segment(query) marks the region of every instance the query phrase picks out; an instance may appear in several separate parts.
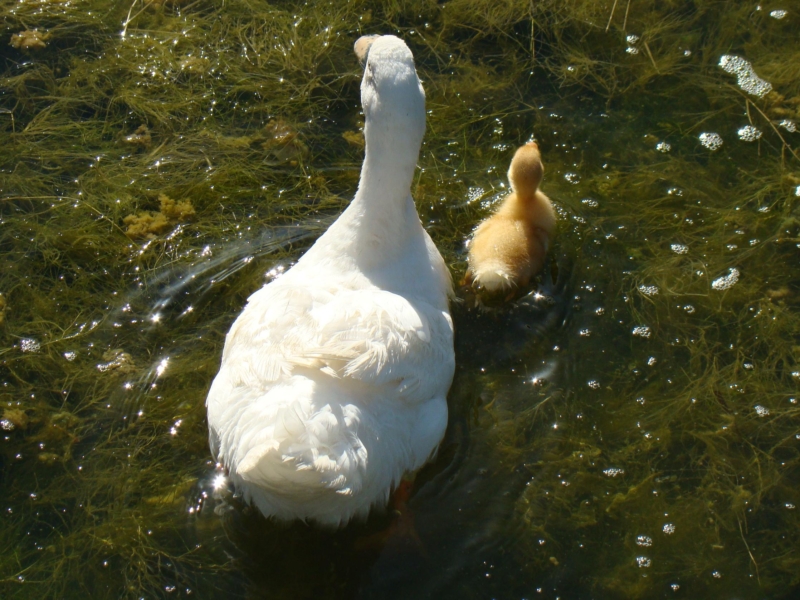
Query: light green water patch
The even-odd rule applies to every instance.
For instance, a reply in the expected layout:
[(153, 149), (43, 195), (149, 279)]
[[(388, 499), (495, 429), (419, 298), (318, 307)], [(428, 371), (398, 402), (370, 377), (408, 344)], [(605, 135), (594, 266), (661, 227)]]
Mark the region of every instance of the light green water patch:
[[(0, 148), (0, 512), (0, 595), (11, 598), (224, 597), (268, 598), (343, 597), (530, 598), (794, 597), (800, 585), (800, 316), (800, 133), (800, 47), (795, 34), (800, 14), (783, 5), (730, 2), (495, 1), (310, 3), (23, 1), (3, 6), (0, 120), (5, 142)], [(515, 147), (535, 137), (546, 162), (543, 189), (554, 201), (561, 220), (551, 262), (530, 295), (503, 309), (483, 312), (455, 303), (457, 370), (451, 393), (449, 431), (436, 460), (419, 474), (408, 508), (333, 533), (267, 523), (232, 497), (207, 448), (204, 398), (218, 366), (224, 335), (249, 294), (291, 266), (354, 194), (362, 157), (359, 70), (351, 45), (361, 33), (396, 33), (412, 47), (427, 94), (428, 126), (413, 190), (422, 220), (460, 281), (466, 268), (464, 240), (507, 192), (505, 172)], [(12, 48), (11, 36), (35, 29), (43, 43)]]

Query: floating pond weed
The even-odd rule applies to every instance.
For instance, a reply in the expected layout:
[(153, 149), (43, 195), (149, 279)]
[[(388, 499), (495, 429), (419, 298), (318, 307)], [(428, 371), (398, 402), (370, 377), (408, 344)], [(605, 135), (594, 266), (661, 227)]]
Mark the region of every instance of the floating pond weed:
[[(0, 594), (3, 598), (144, 597), (534, 597), (658, 598), (671, 595), (790, 598), (800, 587), (800, 409), (796, 401), (800, 367), (800, 136), (800, 49), (795, 11), (769, 16), (783, 6), (712, 0), (654, 2), (485, 0), (358, 2), (125, 2), (26, 0), (2, 8), (0, 243), (0, 459), (2, 495)], [(463, 241), (507, 192), (505, 174), (513, 149), (534, 138), (543, 152), (544, 190), (557, 207), (560, 223), (551, 259), (531, 292), (510, 306), (483, 313), (455, 303), (457, 372), (451, 393), (448, 434), (435, 461), (418, 474), (409, 507), (413, 529), (384, 514), (336, 533), (265, 523), (232, 497), (208, 452), (204, 399), (218, 365), (224, 334), (251, 292), (292, 265), (353, 196), (363, 151), (355, 39), (367, 33), (396, 33), (412, 47), (427, 94), (428, 128), (413, 189), (421, 218), (459, 280), (467, 267)], [(772, 89), (756, 95), (739, 80), (750, 73)], [(164, 220), (134, 236), (130, 216)], [(710, 153), (698, 136), (714, 132), (724, 143)], [(41, 44), (12, 43), (21, 32), (40, 32)], [(730, 73), (724, 57), (740, 57), (744, 71)]]

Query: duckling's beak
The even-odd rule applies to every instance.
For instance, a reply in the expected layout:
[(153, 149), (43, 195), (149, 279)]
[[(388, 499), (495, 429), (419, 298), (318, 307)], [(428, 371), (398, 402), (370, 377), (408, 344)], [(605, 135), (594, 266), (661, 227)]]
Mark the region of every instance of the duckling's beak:
[(374, 41), (381, 36), (377, 35), (367, 35), (359, 38), (354, 45), (354, 51), (358, 59), (361, 66), (364, 67), (367, 59), (369, 50)]

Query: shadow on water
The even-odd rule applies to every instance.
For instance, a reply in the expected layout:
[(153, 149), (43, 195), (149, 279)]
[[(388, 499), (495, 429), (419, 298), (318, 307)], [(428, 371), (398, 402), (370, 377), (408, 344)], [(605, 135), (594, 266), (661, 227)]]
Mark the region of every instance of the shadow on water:
[[(525, 467), (498, 465), (486, 450), (484, 435), (475, 430), (486, 418), (477, 416), (486, 393), (477, 388), (472, 374), (484, 367), (495, 369), (514, 363), (526, 348), (556, 334), (567, 318), (571, 304), (572, 274), (567, 257), (560, 258), (555, 282), (549, 269), (543, 274), (539, 288), (510, 305), (487, 313), (458, 306), (454, 311), (458, 368), (450, 398), (450, 423), (436, 459), (415, 476), (411, 498), (402, 507), (372, 514), (366, 523), (355, 523), (340, 531), (324, 531), (301, 523), (279, 524), (266, 521), (250, 508), (217, 494), (216, 512), (224, 515), (225, 540), (237, 557), (236, 562), (251, 580), (247, 598), (398, 598), (421, 597), (452, 598), (476, 597), (492, 589), (492, 575), (508, 583), (502, 571), (505, 553), (513, 552), (523, 527), (513, 519), (515, 505), (531, 474)], [(535, 375), (543, 381), (565, 366), (555, 360)], [(464, 586), (464, 580), (478, 579), (479, 586)], [(311, 565), (316, 575), (310, 579), (306, 575)], [(207, 514), (197, 519), (218, 518)]]

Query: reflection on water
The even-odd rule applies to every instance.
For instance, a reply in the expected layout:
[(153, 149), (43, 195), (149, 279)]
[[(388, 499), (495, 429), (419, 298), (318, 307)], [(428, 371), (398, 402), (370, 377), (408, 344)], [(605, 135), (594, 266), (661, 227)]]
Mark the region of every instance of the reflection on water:
[[(690, 11), (673, 3), (555, 2), (364, 3), (356, 5), (146, 2), (112, 6), (96, 1), (24, 0), (4, 9), (6, 37), (37, 28), (42, 45), (4, 49), (0, 122), (9, 142), (0, 149), (0, 512), (0, 597), (480, 598), (794, 597), (800, 588), (800, 417), (797, 388), (800, 377), (800, 160), (797, 14), (788, 6), (696, 2)], [(338, 532), (266, 521), (240, 502), (208, 452), (204, 399), (219, 362), (224, 335), (251, 293), (289, 268), (353, 196), (363, 147), (358, 65), (350, 47), (359, 34), (392, 31), (404, 36), (415, 53), (427, 93), (428, 129), (413, 190), (424, 223), (460, 281), (466, 266), (464, 240), (506, 192), (505, 173), (513, 148), (535, 138), (545, 160), (544, 190), (555, 202), (560, 224), (549, 264), (531, 291), (512, 304), (481, 311), (466, 297), (453, 305), (457, 362), (447, 435), (435, 460), (418, 473), (408, 498), (399, 493), (388, 510)], [(136, 238), (128, 223), (157, 219), (162, 196), (192, 210)]]

